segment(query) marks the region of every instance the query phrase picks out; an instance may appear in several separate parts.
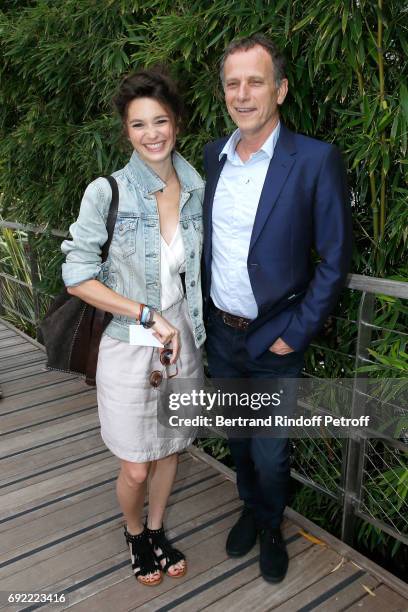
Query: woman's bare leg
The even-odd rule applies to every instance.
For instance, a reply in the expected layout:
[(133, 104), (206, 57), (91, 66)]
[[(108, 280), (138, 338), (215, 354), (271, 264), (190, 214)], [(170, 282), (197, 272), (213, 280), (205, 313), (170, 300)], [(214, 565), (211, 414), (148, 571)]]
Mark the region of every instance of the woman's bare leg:
[(149, 502), (148, 525), (149, 529), (159, 529), (162, 525), (164, 513), (173, 485), (177, 471), (178, 459), (178, 454), (173, 454), (166, 457), (152, 462), (149, 477)]
[[(149, 477), (149, 509), (147, 526), (151, 529), (158, 529), (162, 526), (164, 514), (177, 472), (178, 458), (178, 454), (173, 454), (166, 457), (152, 462)], [(169, 573), (176, 575), (185, 568), (185, 561), (183, 560), (169, 567)]]
[[(132, 535), (137, 535), (141, 533), (144, 528), (142, 520), (143, 510), (146, 492), (147, 479), (151, 465), (149, 462), (143, 463), (137, 463), (121, 460), (121, 467), (116, 486), (117, 495), (119, 503), (125, 518), (127, 531)], [(147, 574), (143, 579), (139, 578), (140, 582), (147, 583), (157, 581), (160, 576), (160, 570)]]
[(126, 521), (128, 531), (133, 535), (137, 535), (143, 531), (143, 525), (142, 518), (146, 492), (147, 479), (150, 467), (150, 463), (137, 463), (121, 460), (121, 467), (116, 486), (118, 500)]

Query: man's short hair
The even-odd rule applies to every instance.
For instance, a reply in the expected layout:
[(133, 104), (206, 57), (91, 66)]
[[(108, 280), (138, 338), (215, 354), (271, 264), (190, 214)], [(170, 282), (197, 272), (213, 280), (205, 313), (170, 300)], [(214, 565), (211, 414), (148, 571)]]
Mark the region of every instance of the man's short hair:
[(286, 61), (283, 54), (269, 38), (262, 34), (255, 34), (251, 36), (234, 40), (227, 46), (220, 60), (220, 77), (223, 84), (224, 84), (224, 68), (227, 57), (238, 51), (246, 51), (258, 45), (264, 48), (269, 54), (272, 60), (274, 71), (274, 76), (276, 85), (279, 86), (283, 78), (286, 78)]

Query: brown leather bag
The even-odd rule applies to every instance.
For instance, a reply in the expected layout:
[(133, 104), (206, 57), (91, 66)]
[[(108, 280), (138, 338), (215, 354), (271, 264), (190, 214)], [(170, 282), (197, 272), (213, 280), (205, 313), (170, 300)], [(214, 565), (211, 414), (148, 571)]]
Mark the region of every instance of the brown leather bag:
[[(45, 346), (47, 354), (47, 362), (46, 367), (51, 370), (57, 370), (85, 376), (85, 381), (88, 385), (95, 386), (95, 381), (100, 340), (103, 332), (114, 315), (94, 307), (75, 296), (70, 295), (65, 288), (53, 301), (40, 325), (39, 340)], [(118, 210), (119, 194), (116, 180), (111, 176), (105, 176), (110, 184), (112, 192), (112, 198), (106, 224), (108, 235), (108, 239), (102, 248), (101, 261), (106, 262), (114, 230)]]

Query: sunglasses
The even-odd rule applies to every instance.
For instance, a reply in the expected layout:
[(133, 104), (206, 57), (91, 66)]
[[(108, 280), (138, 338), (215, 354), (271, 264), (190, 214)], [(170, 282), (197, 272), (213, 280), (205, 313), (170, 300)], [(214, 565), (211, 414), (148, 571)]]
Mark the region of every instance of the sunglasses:
[[(158, 370), (155, 370), (150, 373), (149, 380), (150, 385), (154, 388), (158, 388), (160, 385), (164, 377), (163, 372)], [(170, 361), (172, 357), (173, 353), (173, 349), (166, 349), (160, 353), (160, 360), (161, 364), (165, 367), (170, 367)], [(174, 377), (178, 375), (178, 368), (176, 364), (175, 369), (175, 373), (171, 374), (167, 373), (167, 378), (169, 379)]]

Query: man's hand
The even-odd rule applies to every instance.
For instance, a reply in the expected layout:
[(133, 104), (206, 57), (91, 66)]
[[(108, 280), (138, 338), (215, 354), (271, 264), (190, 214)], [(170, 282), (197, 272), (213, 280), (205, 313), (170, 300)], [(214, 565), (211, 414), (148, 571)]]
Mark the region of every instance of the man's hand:
[(271, 346), (268, 350), (273, 353), (280, 355), (285, 355), (291, 352), (294, 352), (294, 349), (287, 344), (280, 338), (278, 338)]

